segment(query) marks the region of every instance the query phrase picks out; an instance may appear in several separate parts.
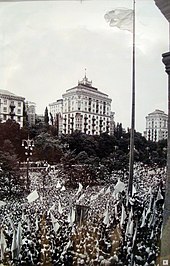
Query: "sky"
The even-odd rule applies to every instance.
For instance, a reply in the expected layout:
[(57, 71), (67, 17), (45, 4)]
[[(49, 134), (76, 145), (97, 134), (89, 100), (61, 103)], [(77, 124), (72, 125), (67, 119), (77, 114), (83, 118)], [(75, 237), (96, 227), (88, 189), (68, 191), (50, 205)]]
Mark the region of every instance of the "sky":
[[(115, 122), (122, 123), (124, 128), (130, 127), (131, 121), (131, 99), (132, 77), (132, 33), (108, 25), (103, 16), (109, 11), (119, 7), (132, 8), (132, 0), (103, 0), (61, 1), (52, 1), (0, 2), (0, 89), (4, 89), (36, 103), (36, 110), (37, 114), (43, 114), (46, 106), (60, 98), (66, 90), (77, 85), (79, 80), (83, 78), (86, 70), (87, 76), (99, 90), (109, 95), (112, 100), (112, 109), (115, 113)], [(147, 114), (157, 109), (167, 112), (167, 76), (162, 60), (162, 53), (169, 52), (169, 33), (167, 21), (155, 4), (154, 0), (136, 0), (136, 113), (135, 126), (136, 130), (142, 133), (145, 129), (145, 118)]]

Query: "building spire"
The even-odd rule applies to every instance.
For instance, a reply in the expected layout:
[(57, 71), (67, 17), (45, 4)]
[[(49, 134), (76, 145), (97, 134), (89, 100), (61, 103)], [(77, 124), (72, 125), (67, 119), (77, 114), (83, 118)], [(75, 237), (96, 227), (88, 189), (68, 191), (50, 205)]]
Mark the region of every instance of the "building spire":
[(89, 81), (86, 74), (87, 69), (85, 67), (85, 73), (84, 78), (80, 81), (78, 81), (78, 85), (83, 85), (90, 86), (91, 88), (92, 84), (92, 81)]

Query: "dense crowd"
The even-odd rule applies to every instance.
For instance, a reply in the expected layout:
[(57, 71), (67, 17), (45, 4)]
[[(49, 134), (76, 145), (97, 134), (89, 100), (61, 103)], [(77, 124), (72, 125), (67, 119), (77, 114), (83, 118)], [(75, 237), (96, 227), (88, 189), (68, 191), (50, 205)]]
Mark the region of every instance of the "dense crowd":
[(134, 168), (134, 180), (132, 197), (128, 198), (127, 194), (128, 176), (118, 172), (114, 173), (111, 179), (105, 185), (91, 186), (85, 186), (77, 182), (77, 189), (69, 188), (66, 186), (64, 177), (61, 171), (52, 168), (44, 174), (40, 171), (33, 171), (30, 175), (31, 182), (30, 191), (36, 191), (38, 197), (30, 202), (27, 197), (19, 199), (3, 200), (5, 204), (1, 204), (0, 211), (1, 241), (0, 245), (1, 249), (1, 261), (2, 265), (54, 265), (58, 266), (63, 265), (67, 266), (76, 265), (92, 266), (93, 265), (121, 265), (126, 266), (133, 265), (140, 266), (158, 265), (157, 261), (159, 256), (159, 247), (161, 235), (165, 182), (166, 169), (155, 167), (149, 168), (148, 166), (137, 163)]

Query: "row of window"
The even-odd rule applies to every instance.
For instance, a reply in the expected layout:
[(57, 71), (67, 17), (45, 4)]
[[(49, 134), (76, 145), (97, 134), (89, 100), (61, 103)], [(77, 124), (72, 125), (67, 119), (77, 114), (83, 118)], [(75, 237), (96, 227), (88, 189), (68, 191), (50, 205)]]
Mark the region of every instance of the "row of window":
[[(14, 104), (12, 105), (16, 104), (14, 101), (9, 101), (11, 100), (4, 99), (2, 104), (2, 101), (1, 104), (7, 105), (7, 103), (10, 104)], [(21, 101), (18, 101), (17, 104), (18, 105), (16, 106), (21, 107)], [(1, 98), (1, 100), (2, 100), (2, 99)]]
[[(5, 114), (8, 110), (7, 107), (3, 107), (3, 111)], [(21, 114), (21, 109), (17, 109), (17, 114)]]
[[(3, 114), (3, 120), (5, 121), (9, 119), (10, 118), (9, 115)], [(18, 116), (17, 118), (16, 116), (17, 122), (21, 122), (21, 117)]]

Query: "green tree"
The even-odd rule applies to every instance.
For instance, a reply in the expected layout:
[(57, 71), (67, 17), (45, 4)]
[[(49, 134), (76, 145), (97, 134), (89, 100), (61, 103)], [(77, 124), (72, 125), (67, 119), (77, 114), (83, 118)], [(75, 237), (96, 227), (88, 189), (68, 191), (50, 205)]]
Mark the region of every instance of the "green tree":
[(11, 141), (7, 139), (8, 140), (5, 140), (1, 150), (0, 151), (0, 158), (1, 166), (0, 164), (1, 169), (0, 176), (1, 196), (3, 197), (15, 195), (21, 195), (23, 192), (24, 187), (24, 183), (22, 178), (20, 174), (19, 166), (18, 162), (18, 158), (15, 152), (14, 146), (12, 145)]
[(48, 108), (46, 106), (45, 110), (44, 119), (45, 124), (49, 124), (49, 117), (48, 112)]

